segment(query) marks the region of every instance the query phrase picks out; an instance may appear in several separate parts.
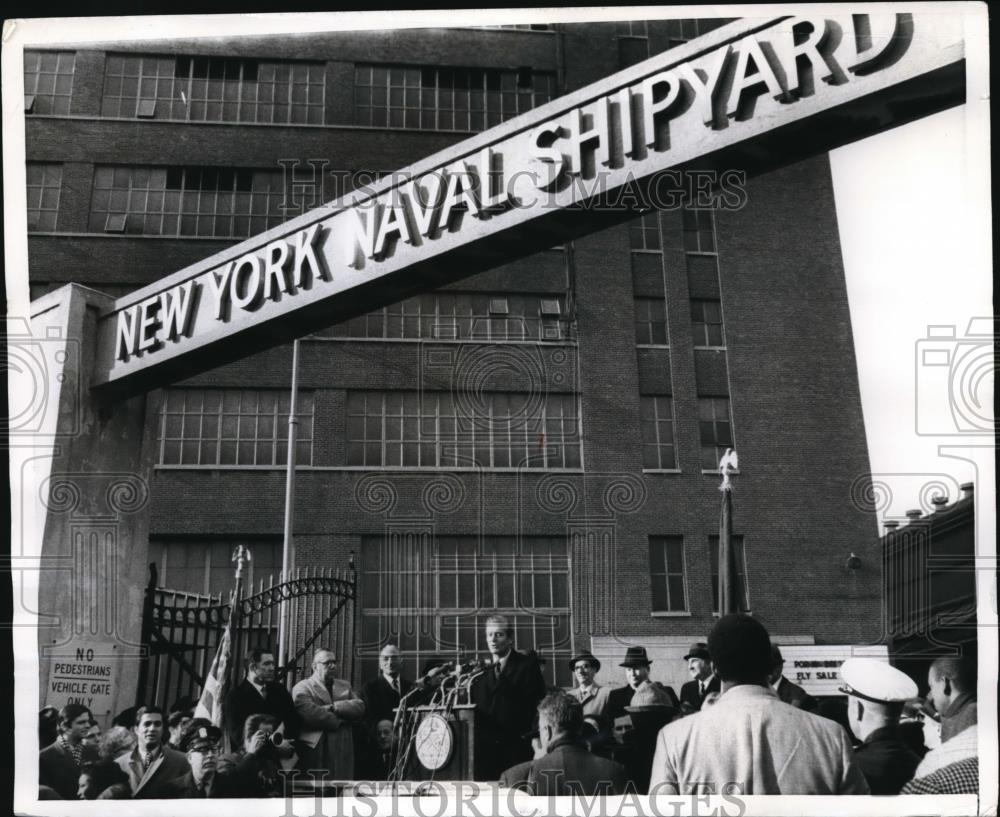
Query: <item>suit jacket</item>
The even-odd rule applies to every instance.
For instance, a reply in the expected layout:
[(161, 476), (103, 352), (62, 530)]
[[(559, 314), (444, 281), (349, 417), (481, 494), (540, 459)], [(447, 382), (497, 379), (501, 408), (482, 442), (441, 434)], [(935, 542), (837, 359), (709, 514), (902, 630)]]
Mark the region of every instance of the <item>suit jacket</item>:
[(141, 754), (138, 748), (115, 759), (118, 764), (128, 776), (133, 799), (156, 799), (168, 796), (165, 792), (169, 791), (169, 782), (190, 772), (190, 767), (185, 754), (164, 745), (158, 758), (143, 772), (141, 765)]
[(401, 693), (397, 693), (390, 685), (384, 675), (380, 673), (378, 677), (365, 684), (360, 691), (360, 696), (365, 705), (365, 720), (367, 724), (372, 725), (383, 719), (394, 720), (393, 710), (399, 705), (401, 695), (405, 695), (414, 688), (414, 682), (403, 678), (399, 678)]
[(482, 746), (482, 751), (477, 750), (479, 765), (475, 779), (496, 781), (506, 768), (532, 757), (530, 742), (522, 736), (534, 728), (537, 706), (545, 694), (546, 687), (537, 658), (512, 650), (509, 654), (500, 677), (490, 668), (473, 682), (470, 701), (477, 706), (478, 725), (477, 746)]
[(164, 784), (162, 798), (167, 799), (199, 799), (219, 797), (218, 776), (213, 780), (210, 792), (199, 789), (195, 783), (192, 773), (188, 770), (188, 773)]
[(779, 699), (788, 704), (807, 711), (812, 711), (817, 708), (818, 702), (801, 687), (795, 684), (783, 676), (780, 681), (776, 690)]
[[(366, 706), (346, 681), (335, 678), (330, 691), (316, 676), (311, 676), (296, 684), (292, 691), (292, 698), (301, 722), (299, 739), (297, 745), (300, 757), (300, 767), (304, 769), (325, 769), (330, 773), (331, 779), (348, 780), (353, 779), (355, 772), (354, 744), (352, 725), (364, 716)], [(337, 710), (331, 713), (326, 707), (333, 703)]]
[(854, 762), (852, 750), (845, 731), (839, 724), (783, 703), (771, 689), (753, 685), (739, 685), (726, 691), (714, 706), (668, 724), (659, 732), (651, 771), (650, 794), (702, 794), (706, 793), (755, 794), (868, 794), (869, 788), (861, 771)]
[[(64, 748), (61, 741), (57, 740), (39, 752), (39, 785), (47, 786), (54, 790), (64, 799), (76, 799), (79, 785), (80, 766), (76, 764), (72, 754)], [(98, 760), (96, 748), (84, 745), (81, 755), (81, 763)]]
[(615, 719), (627, 714), (625, 711), (625, 707), (629, 706), (635, 691), (630, 685), (625, 686), (613, 689), (609, 692), (607, 706), (605, 711), (608, 723), (613, 725)]
[(260, 753), (250, 753), (242, 751), (225, 755), (219, 759), (215, 780), (212, 789), (212, 797), (233, 798), (254, 798), (281, 797), (285, 792), (285, 779), (278, 760), (276, 752), (272, 749), (266, 749)]
[(229, 735), (232, 751), (243, 749), (244, 737), (243, 733), (245, 721), (249, 715), (260, 713), (272, 715), (284, 724), (286, 736), (292, 739), (297, 738), (299, 733), (299, 717), (289, 692), (281, 683), (271, 682), (264, 685), (267, 693), (266, 700), (249, 680), (245, 678), (242, 682), (228, 692), (224, 702), (225, 728)]
[(528, 793), (538, 796), (579, 796), (612, 795), (624, 793), (626, 784), (626, 769), (620, 764), (590, 753), (585, 746), (569, 738), (563, 738), (552, 743), (544, 756), (535, 760), (530, 764), (526, 785)]
[[(696, 679), (682, 684), (680, 699), (682, 703), (687, 703), (696, 711), (700, 711), (705, 697), (699, 692), (699, 683)], [(710, 692), (719, 692), (721, 689), (721, 682), (717, 675), (713, 674), (706, 688), (705, 696)]]

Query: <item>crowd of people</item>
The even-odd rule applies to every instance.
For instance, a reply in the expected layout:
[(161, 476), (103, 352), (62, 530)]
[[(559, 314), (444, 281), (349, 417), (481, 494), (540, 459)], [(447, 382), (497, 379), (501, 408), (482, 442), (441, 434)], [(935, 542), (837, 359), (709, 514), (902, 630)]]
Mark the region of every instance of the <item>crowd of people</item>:
[[(706, 641), (693, 644), (684, 657), (691, 678), (678, 694), (650, 678), (651, 662), (644, 647), (629, 647), (621, 663), (626, 684), (614, 689), (596, 683), (601, 661), (585, 652), (569, 662), (576, 682), (571, 690), (546, 687), (539, 655), (514, 650), (510, 623), (500, 615), (487, 619), (485, 636), (492, 660), (478, 670), (468, 693), (477, 710), (476, 778), (538, 795), (655, 794), (850, 794), (975, 793), (978, 788), (976, 666), (970, 658), (939, 658), (929, 667), (927, 699), (918, 698), (915, 681), (883, 661), (852, 657), (840, 668), (847, 712), (825, 706), (783, 676), (783, 655), (758, 620), (743, 614), (721, 617)], [(78, 703), (40, 712), (39, 799), (123, 799), (284, 796), (288, 772), (333, 780), (386, 780), (401, 752), (398, 707), (428, 701), (453, 669), (442, 660), (430, 663), (418, 681), (403, 677), (403, 659), (395, 644), (381, 649), (378, 675), (356, 691), (337, 675), (337, 656), (325, 648), (314, 653), (312, 673), (289, 689), (276, 680), (275, 654), (262, 648), (250, 652), (244, 678), (225, 696), (223, 728), (193, 714), (193, 701), (180, 701), (167, 713), (153, 705), (127, 711), (103, 734), (89, 710)]]

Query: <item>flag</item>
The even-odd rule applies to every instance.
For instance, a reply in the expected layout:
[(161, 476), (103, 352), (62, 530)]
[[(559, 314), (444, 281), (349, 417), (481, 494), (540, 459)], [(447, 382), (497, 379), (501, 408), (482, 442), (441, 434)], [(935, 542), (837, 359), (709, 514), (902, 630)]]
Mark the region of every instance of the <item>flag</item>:
[(229, 618), (225, 627), (215, 656), (205, 680), (194, 714), (195, 718), (207, 718), (226, 734), (223, 719), (223, 704), (228, 691), (230, 674), (229, 667), (232, 656), (232, 640), (231, 636), (232, 622), (236, 615), (235, 600), (234, 597)]
[(729, 473), (737, 467), (736, 452), (728, 448), (720, 463), (720, 472), (724, 478), (719, 490), (723, 493), (720, 517), (718, 562), (719, 566), (718, 581), (719, 613), (723, 615), (741, 612), (742, 602), (742, 595), (737, 568), (736, 555), (732, 540), (732, 488), (729, 478)]

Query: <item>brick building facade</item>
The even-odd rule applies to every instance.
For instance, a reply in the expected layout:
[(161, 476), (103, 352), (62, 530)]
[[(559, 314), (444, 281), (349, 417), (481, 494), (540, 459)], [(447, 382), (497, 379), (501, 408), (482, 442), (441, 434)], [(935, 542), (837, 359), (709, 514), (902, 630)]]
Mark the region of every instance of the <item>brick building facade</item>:
[[(727, 446), (739, 451), (741, 470), (735, 478), (735, 524), (749, 609), (787, 643), (863, 644), (880, 637), (881, 577), (877, 569), (844, 570), (846, 554), (869, 541), (864, 565), (880, 564), (874, 515), (851, 504), (851, 484), (869, 468), (829, 162), (824, 154), (749, 180), (740, 209), (682, 208), (648, 212), (624, 223), (303, 338), (293, 560), (296, 568), (342, 566), (355, 553), (360, 586), (354, 680), (372, 673), (380, 644), (398, 640), (413, 669), (434, 653), (483, 652), (482, 622), (495, 609), (515, 618), (518, 646), (545, 655), (551, 681), (569, 683), (568, 656), (598, 644), (648, 643), (670, 658), (711, 629), (719, 498), (715, 464)], [(704, 31), (695, 20), (508, 28), (457, 28), (100, 44), (25, 53), (31, 296), (74, 281), (119, 297), (345, 191), (360, 180), (351, 173), (391, 171)], [(165, 389), (152, 494), (152, 531), (148, 555), (168, 588), (213, 594), (230, 586), (232, 545), (250, 544), (255, 581), (280, 570), (291, 346), (280, 346)], [(654, 677), (675, 682), (684, 662), (654, 666)]]

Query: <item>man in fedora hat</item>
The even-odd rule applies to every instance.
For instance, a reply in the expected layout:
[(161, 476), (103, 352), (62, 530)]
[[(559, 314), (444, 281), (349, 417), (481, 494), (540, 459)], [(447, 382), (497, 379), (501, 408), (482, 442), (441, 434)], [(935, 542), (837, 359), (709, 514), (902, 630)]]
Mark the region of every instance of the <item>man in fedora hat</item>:
[(603, 730), (607, 724), (606, 715), (610, 688), (597, 684), (594, 678), (602, 665), (598, 659), (588, 652), (584, 652), (571, 659), (570, 666), (576, 685), (567, 692), (579, 701), (582, 707), (584, 721), (591, 720), (598, 731)]
[(692, 680), (682, 685), (680, 699), (685, 712), (689, 709), (695, 713), (700, 710), (707, 695), (711, 692), (720, 692), (721, 681), (715, 674), (712, 666), (707, 644), (703, 642), (693, 643), (684, 658), (687, 663)]
[[(624, 661), (619, 665), (625, 669), (626, 685), (613, 690), (609, 693), (606, 714), (607, 722), (613, 722), (617, 718), (626, 714), (626, 707), (630, 705), (637, 689), (645, 682), (649, 680), (651, 663), (643, 646), (628, 647)], [(662, 687), (666, 693), (671, 704), (675, 709), (679, 706), (676, 695), (670, 687)]]
[(773, 668), (768, 680), (781, 701), (807, 711), (814, 711), (818, 706), (818, 702), (801, 687), (783, 676), (784, 660), (778, 645), (771, 645)]
[(873, 794), (899, 794), (903, 787), (913, 776), (921, 758), (906, 744), (899, 728), (899, 722), (905, 703), (917, 695), (917, 685), (908, 675), (884, 662), (869, 658), (850, 658), (843, 663), (840, 670), (843, 685), (840, 690), (848, 695), (848, 717), (852, 733), (863, 743), (855, 750), (855, 761), (864, 775)]

